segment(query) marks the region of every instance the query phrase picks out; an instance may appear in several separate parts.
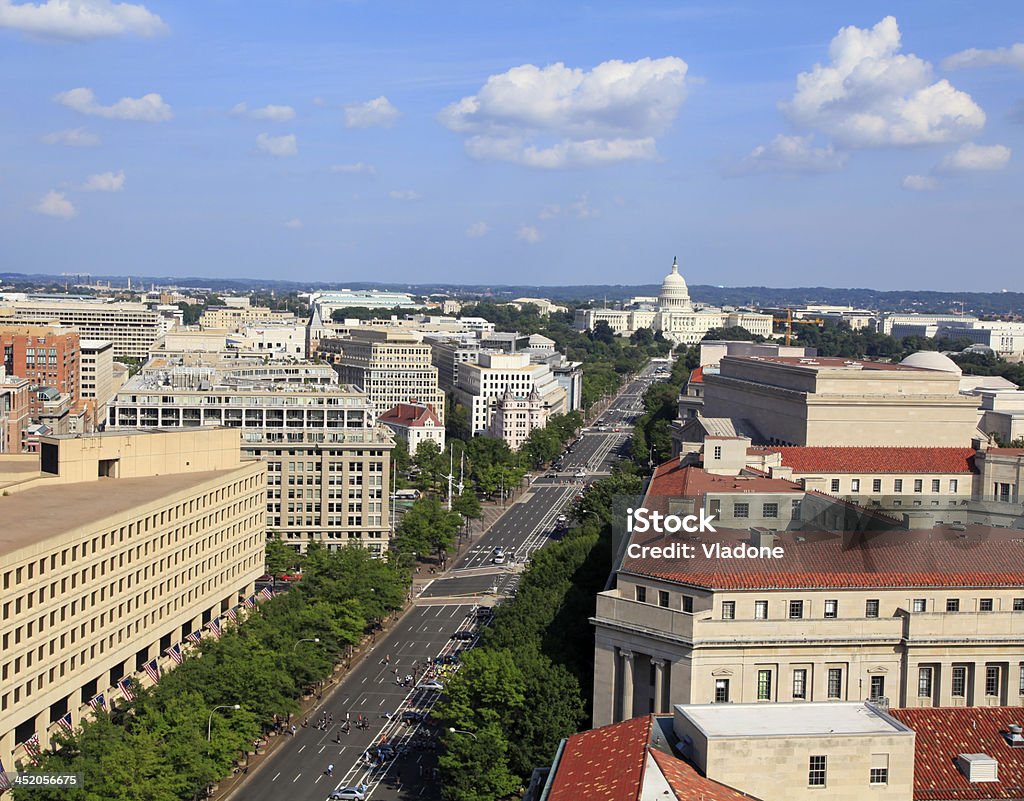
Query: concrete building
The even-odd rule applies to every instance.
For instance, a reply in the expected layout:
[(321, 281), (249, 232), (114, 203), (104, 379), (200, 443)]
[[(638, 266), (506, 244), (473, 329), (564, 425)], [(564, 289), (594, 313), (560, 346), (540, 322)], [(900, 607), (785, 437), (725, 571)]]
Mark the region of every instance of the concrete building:
[(143, 666), (251, 593), (264, 568), (265, 518), (265, 465), (240, 459), (236, 431), (211, 430), (183, 432), (134, 432), (42, 440), (40, 457), (0, 457), (0, 519), (0, 573), (3, 590), (0, 623), (0, 754), (6, 767), (26, 756), (23, 743), (35, 734), (45, 749), (59, 719), (69, 712), (75, 725), (89, 711), (88, 702), (99, 693), (110, 693), (120, 679), (133, 676), (147, 686)]
[(440, 451), (445, 450), (445, 428), (429, 405), (411, 402), (397, 405), (382, 416), (379, 421), (393, 432), (395, 436), (405, 442), (410, 454), (414, 455), (422, 442), (429, 440), (436, 443)]
[(462, 339), (427, 337), (426, 341), (430, 343), (432, 364), (438, 369), (438, 381), (441, 388), (446, 391), (451, 391), (455, 385), (458, 373), (458, 365), (462, 363), (477, 363), (481, 352), (479, 341), (475, 339), (470, 340)]
[(91, 427), (104, 421), (106, 416), (105, 406), (114, 393), (113, 360), (113, 343), (108, 340), (87, 340), (80, 340), (81, 365), (80, 363), (81, 385), (80, 399), (87, 409)]
[(453, 393), (454, 399), (469, 410), (473, 434), (486, 433), (491, 429), (497, 402), (508, 390), (516, 397), (526, 397), (536, 390), (540, 397), (548, 415), (567, 413), (566, 394), (547, 365), (530, 362), (530, 354), (481, 353), (478, 364), (460, 363), (458, 367), (458, 377)]
[(615, 334), (627, 336), (642, 328), (649, 328), (674, 343), (689, 344), (700, 342), (709, 330), (736, 326), (765, 337), (773, 336), (773, 320), (771, 315), (748, 311), (730, 311), (709, 307), (696, 307), (690, 298), (686, 281), (679, 272), (675, 259), (671, 271), (664, 279), (656, 304), (651, 309), (621, 310), (595, 309), (579, 309), (575, 312), (574, 325), (579, 330), (593, 331), (600, 321), (606, 322)]
[(542, 298), (520, 297), (501, 305), (511, 306), (521, 311), (524, 306), (529, 305), (537, 306), (538, 313), (542, 316), (549, 316), (552, 312), (559, 313), (564, 313), (568, 311), (567, 307), (562, 305), (557, 304), (547, 299)]
[(115, 358), (128, 358), (145, 360), (154, 344), (175, 322), (141, 303), (123, 302), (97, 298), (91, 299), (17, 295), (0, 301), (0, 324), (62, 326), (77, 328), (81, 338), (93, 340), (108, 340), (112, 342)]
[(19, 453), (22, 449), (26, 431), (31, 421), (29, 411), (31, 385), (28, 379), (8, 375), (4, 366), (0, 363), (0, 453)]
[(353, 385), (366, 392), (375, 408), (377, 416), (381, 416), (398, 404), (413, 400), (430, 405), (440, 421), (444, 422), (445, 397), (438, 384), (438, 369), (433, 365), (430, 346), (423, 342), (422, 334), (392, 329), (363, 329), (352, 331), (348, 338), (320, 340), (319, 355), (333, 364), (339, 375), (342, 383)]
[(416, 302), (412, 296), (407, 293), (379, 290), (362, 290), (342, 289), (312, 293), (309, 297), (310, 306), (318, 311), (324, 321), (330, 320), (335, 310), (347, 308), (391, 309), (417, 309), (423, 305)]
[[(77, 329), (42, 326), (0, 326), (0, 350), (3, 356), (3, 364), (8, 374), (27, 378), (35, 389), (50, 388), (69, 397), (74, 408), (80, 403), (81, 363), (80, 338)], [(36, 391), (30, 399), (30, 415), (36, 419), (42, 412), (43, 401)]]
[(533, 430), (546, 427), (549, 413), (543, 399), (535, 388), (526, 396), (518, 396), (509, 388), (496, 400), (490, 426), (489, 435), (505, 441), (513, 451), (517, 451), (525, 444)]
[(266, 307), (244, 306), (240, 307), (228, 306), (212, 306), (206, 308), (199, 319), (199, 326), (204, 329), (226, 329), (230, 331), (236, 331), (248, 324), (266, 322), (297, 323), (294, 313), (283, 311), (276, 311)]
[[(613, 588), (598, 594), (596, 614), (594, 721), (596, 726), (650, 712), (661, 712), (678, 703), (758, 703), (874, 700), (895, 706), (1024, 706), (1024, 564), (1019, 555), (1019, 530), (973, 525), (948, 525), (908, 530), (906, 522), (802, 489), (794, 482), (750, 474), (718, 476), (673, 460), (658, 468), (642, 503), (645, 508), (672, 515), (715, 514), (717, 532), (686, 537), (633, 532), (616, 571)], [(671, 544), (688, 546), (694, 553), (650, 551)]]
[(896, 337), (915, 336), (935, 337), (940, 326), (951, 325), (955, 326), (968, 325), (977, 322), (977, 318), (969, 315), (949, 314), (921, 314), (896, 312), (882, 314), (879, 321), (879, 332)]
[(156, 359), (118, 391), (108, 408), (108, 428), (196, 428), (204, 426), (224, 426), (235, 429), (236, 445), (244, 456), (267, 462), (266, 498), (267, 525), (288, 544), (303, 552), (312, 541), (331, 549), (350, 544), (360, 544), (376, 554), (386, 551), (390, 537), (389, 516), (390, 451), (395, 445), (390, 433), (377, 425), (374, 410), (365, 393), (335, 383), (318, 383), (308, 380), (316, 371), (337, 378), (329, 366), (278, 364), (203, 365), (183, 366)]
[(1024, 355), (1024, 323), (1007, 321), (972, 321), (970, 322), (946, 323), (938, 325), (936, 336), (957, 340), (965, 339), (975, 344), (987, 347), (1000, 357), (1018, 362)]

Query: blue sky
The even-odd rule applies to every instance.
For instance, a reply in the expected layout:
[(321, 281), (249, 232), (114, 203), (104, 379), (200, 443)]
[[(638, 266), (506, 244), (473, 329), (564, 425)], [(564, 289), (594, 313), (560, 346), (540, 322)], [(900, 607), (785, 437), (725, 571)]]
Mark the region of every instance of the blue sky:
[(1024, 7), (1020, 2), (758, 2), (736, 3), (415, 2), (316, 0), (113, 3), (108, 0), (0, 0), (0, 271), (122, 273), (348, 281), (559, 284), (656, 282), (677, 254), (690, 283), (851, 286), (981, 290), (1018, 289), (1024, 212), (1020, 162), (1024, 152)]

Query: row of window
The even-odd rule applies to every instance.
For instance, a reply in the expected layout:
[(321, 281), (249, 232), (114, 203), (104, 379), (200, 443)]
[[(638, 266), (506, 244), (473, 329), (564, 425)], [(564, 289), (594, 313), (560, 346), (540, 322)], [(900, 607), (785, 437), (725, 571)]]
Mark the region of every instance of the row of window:
[[(808, 763), (808, 787), (827, 787), (827, 755), (810, 755)], [(887, 785), (889, 775), (888, 754), (872, 754), (868, 780), (870, 785)]]
[[(803, 619), (810, 608), (810, 603), (802, 600), (789, 600), (786, 607), (788, 619)], [(839, 617), (839, 601), (835, 599), (826, 599), (823, 603), (823, 619), (835, 619)], [(754, 605), (754, 620), (769, 619), (769, 600), (755, 600)], [(880, 617), (880, 599), (866, 599), (863, 617), (876, 618)], [(725, 620), (736, 620), (736, 601), (727, 600), (722, 602), (721, 617)], [(978, 602), (978, 612), (995, 612), (995, 598), (980, 598)], [(961, 598), (946, 598), (945, 611), (949, 613), (961, 612)], [(927, 613), (927, 598), (913, 598), (911, 606), (914, 613)], [(1012, 603), (1012, 610), (1016, 612), (1024, 612), (1024, 598), (1013, 598)], [(646, 589), (637, 587), (637, 600), (641, 600), (639, 591), (643, 589), (646, 598)]]
[[(892, 491), (896, 494), (904, 492), (904, 478), (893, 479)], [(861, 493), (862, 480), (854, 477), (850, 482), (850, 493)], [(941, 479), (930, 479), (930, 493), (937, 494), (941, 492)], [(876, 478), (871, 480), (871, 493), (882, 493), (882, 479)], [(924, 479), (913, 479), (913, 493), (920, 493), (924, 491)], [(949, 479), (947, 485), (948, 493), (957, 493), (959, 485), (958, 479)], [(835, 478), (830, 481), (831, 492), (838, 494), (841, 490), (841, 479)]]

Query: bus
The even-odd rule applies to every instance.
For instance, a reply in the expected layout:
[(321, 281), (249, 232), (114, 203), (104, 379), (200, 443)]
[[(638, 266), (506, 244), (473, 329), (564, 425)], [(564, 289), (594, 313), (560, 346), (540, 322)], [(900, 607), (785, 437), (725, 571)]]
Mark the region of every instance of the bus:
[(392, 499), (398, 501), (414, 501), (420, 499), (420, 491), (416, 489), (401, 489), (393, 491)]

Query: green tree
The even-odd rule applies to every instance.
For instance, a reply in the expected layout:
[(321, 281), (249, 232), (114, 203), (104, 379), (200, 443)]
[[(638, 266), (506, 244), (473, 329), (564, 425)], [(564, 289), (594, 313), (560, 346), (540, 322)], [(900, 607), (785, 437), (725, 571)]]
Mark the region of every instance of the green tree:
[(439, 499), (432, 497), (422, 497), (413, 504), (403, 517), (397, 531), (396, 549), (402, 554), (435, 555), (441, 563), (446, 560), (447, 554), (451, 549), (462, 523), (459, 513), (447, 511)]
[(295, 549), (282, 541), (279, 534), (268, 535), (266, 546), (265, 563), (265, 569), (268, 574), (277, 577), (299, 570), (303, 559), (301, 554)]
[(441, 791), (442, 798), (446, 801), (493, 801), (511, 796), (521, 787), (521, 782), (509, 768), (509, 743), (499, 726), (492, 724), (474, 733), (451, 732), (446, 730), (442, 735), (443, 752), (438, 761), (444, 780)]

